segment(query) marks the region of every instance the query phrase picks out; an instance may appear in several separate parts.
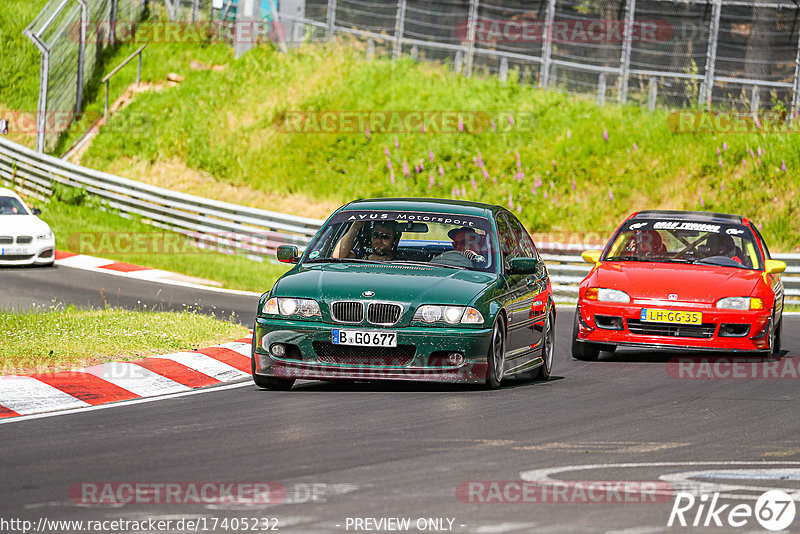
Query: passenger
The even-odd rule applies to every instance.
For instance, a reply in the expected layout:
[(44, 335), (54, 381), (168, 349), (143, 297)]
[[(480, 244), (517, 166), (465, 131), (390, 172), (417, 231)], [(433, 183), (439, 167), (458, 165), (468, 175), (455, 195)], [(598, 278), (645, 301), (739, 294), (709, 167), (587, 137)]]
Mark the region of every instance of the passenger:
[(731, 236), (723, 234), (710, 234), (706, 241), (706, 248), (708, 252), (708, 257), (715, 256), (723, 256), (732, 259), (741, 265), (743, 262), (742, 258), (739, 256), (740, 252)]
[[(452, 241), (453, 250), (445, 252), (431, 259), (431, 262), (438, 263), (446, 263), (449, 261), (455, 261), (459, 266), (472, 267), (474, 263), (485, 263), (486, 246), (485, 237), (477, 233), (473, 228), (466, 227), (452, 229), (448, 232), (448, 236)], [(469, 260), (466, 263), (463, 259)]]

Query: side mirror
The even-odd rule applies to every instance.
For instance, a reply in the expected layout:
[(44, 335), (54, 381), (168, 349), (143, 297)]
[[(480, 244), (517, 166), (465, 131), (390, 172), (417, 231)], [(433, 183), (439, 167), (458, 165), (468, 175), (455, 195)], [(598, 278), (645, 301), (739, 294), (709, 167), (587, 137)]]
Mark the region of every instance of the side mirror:
[(535, 258), (530, 258), (525, 257), (521, 258), (515, 258), (511, 259), (509, 267), (509, 274), (532, 274), (536, 273), (539, 266), (539, 260)]
[(32, 214), (37, 216), (41, 214), (41, 209), (35, 207), (31, 209)]
[(277, 248), (277, 258), (280, 262), (291, 263), (298, 263), (299, 259), (298, 250), (296, 246), (288, 246), (284, 245)]
[(602, 254), (602, 251), (596, 250), (585, 250), (581, 255), (582, 259), (586, 262), (595, 264), (599, 263), (599, 260)]
[(768, 274), (776, 274), (784, 272), (786, 268), (786, 263), (782, 261), (774, 260), (766, 260), (765, 265), (765, 272)]

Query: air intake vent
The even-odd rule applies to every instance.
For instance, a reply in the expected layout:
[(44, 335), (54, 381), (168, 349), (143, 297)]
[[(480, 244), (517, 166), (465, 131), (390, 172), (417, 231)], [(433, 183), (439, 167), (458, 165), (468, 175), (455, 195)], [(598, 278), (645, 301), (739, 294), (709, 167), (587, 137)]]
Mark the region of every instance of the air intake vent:
[(345, 323), (359, 323), (363, 321), (364, 315), (364, 306), (362, 302), (354, 301), (342, 301), (333, 303), (331, 307), (332, 316), (335, 321)]
[(398, 304), (388, 303), (370, 303), (367, 314), (367, 319), (369, 323), (380, 325), (392, 325), (398, 322), (402, 311), (402, 306)]

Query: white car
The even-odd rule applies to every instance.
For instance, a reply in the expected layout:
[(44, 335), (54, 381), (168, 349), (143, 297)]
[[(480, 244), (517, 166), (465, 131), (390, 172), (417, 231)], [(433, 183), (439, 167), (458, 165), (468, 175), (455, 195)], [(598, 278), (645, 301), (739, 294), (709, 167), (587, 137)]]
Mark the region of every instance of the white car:
[(50, 226), (34, 214), (17, 194), (9, 189), (0, 188), (0, 265), (52, 265), (55, 257), (55, 238)]

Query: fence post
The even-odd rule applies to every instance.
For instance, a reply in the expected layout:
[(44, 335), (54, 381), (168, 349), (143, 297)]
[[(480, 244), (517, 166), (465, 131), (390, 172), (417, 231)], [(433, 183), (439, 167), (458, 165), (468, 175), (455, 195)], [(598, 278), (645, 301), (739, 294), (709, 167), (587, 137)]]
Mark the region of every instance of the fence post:
[(463, 51), (461, 50), (457, 50), (455, 54), (454, 65), (454, 70), (457, 74), (462, 72), (463, 62)]
[(328, 0), (328, 7), (326, 24), (327, 24), (326, 36), (326, 40), (330, 41), (334, 39), (335, 14), (336, 8), (336, 0)]
[(477, 16), (479, 0), (470, 0), (470, 7), (468, 19), (468, 39), (465, 54), (466, 56), (464, 76), (471, 77), (473, 64), (474, 51), (474, 47), (476, 31)]
[(46, 124), (47, 95), (49, 76), (49, 62), (50, 52), (38, 36), (32, 32), (26, 30), (25, 34), (32, 40), (41, 53), (40, 74), (40, 84), (37, 108), (37, 129), (36, 152), (44, 153), (45, 132)]
[(648, 109), (652, 112), (656, 109), (656, 104), (658, 84), (655, 78), (650, 78), (649, 82), (648, 101)]
[(118, 0), (112, 0), (110, 8), (109, 25), (109, 41), (111, 46), (114, 46), (116, 43), (116, 27), (118, 12)]
[(419, 50), (417, 46), (418, 45), (413, 45), (410, 52), (411, 58), (416, 62), (419, 58)]
[(753, 85), (752, 89), (751, 98), (751, 116), (755, 119), (757, 118), (758, 112), (760, 105), (760, 89), (758, 85)]
[(626, 0), (626, 16), (625, 20), (624, 33), (620, 63), (619, 98), (619, 102), (623, 104), (627, 102), (628, 82), (631, 50), (632, 46), (633, 26), (635, 15), (636, 0)]
[(698, 104), (702, 106), (705, 100), (706, 109), (710, 109), (713, 91), (715, 64), (718, 39), (719, 24), (721, 12), (721, 0), (713, 0), (712, 15), (709, 30), (709, 39), (705, 69), (705, 76), (704, 81), (705, 89), (702, 94), (698, 94)]
[(795, 115), (797, 114), (800, 103), (800, 35), (798, 39), (796, 60), (795, 63), (795, 68), (792, 93), (793, 95), (792, 101), (790, 122), (794, 121)]
[(601, 72), (598, 77), (597, 102), (599, 106), (605, 106), (605, 101), (607, 89), (606, 74), (605, 72)]
[(375, 43), (374, 39), (370, 38), (367, 40), (366, 49), (366, 59), (369, 61), (373, 60), (375, 55)]
[(191, 22), (196, 22), (197, 20), (198, 13), (199, 9), (199, 0), (193, 0), (191, 14)]
[(88, 6), (86, 0), (77, 0), (80, 6), (80, 36), (78, 46), (76, 92), (76, 96), (75, 111), (79, 113), (82, 108), (82, 100), (84, 76), (85, 53), (86, 39), (87, 39), (86, 30), (88, 22)]
[(398, 0), (398, 4), (396, 18), (393, 52), (392, 57), (393, 62), (397, 60), (402, 54), (402, 41), (404, 33), (404, 27), (406, 12), (406, 0)]
[(508, 70), (508, 61), (506, 57), (502, 57), (499, 70), (499, 78), (502, 84), (505, 85), (507, 80)]
[(542, 36), (543, 42), (543, 54), (540, 72), (540, 86), (545, 89), (549, 86), (550, 70), (552, 48), (552, 44), (553, 26), (556, 0), (548, 0)]

